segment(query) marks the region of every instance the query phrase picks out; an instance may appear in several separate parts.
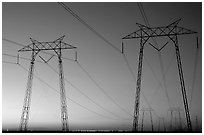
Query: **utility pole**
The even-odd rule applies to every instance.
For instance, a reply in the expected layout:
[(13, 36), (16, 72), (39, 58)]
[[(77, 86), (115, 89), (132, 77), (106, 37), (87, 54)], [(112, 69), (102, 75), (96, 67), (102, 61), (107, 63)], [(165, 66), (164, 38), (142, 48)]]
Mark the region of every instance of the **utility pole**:
[[(180, 19), (166, 26), (160, 27), (150, 27), (137, 23), (136, 23), (140, 29), (122, 38), (123, 39), (125, 40), (138, 38), (140, 39), (140, 43), (139, 60), (138, 67), (137, 82), (135, 100), (134, 114), (133, 125), (133, 131), (138, 131), (138, 127), (139, 107), (140, 96), (141, 86), (141, 82), (142, 68), (143, 52), (144, 46), (148, 40), (149, 38), (156, 37), (167, 37), (171, 39), (171, 40), (174, 44), (176, 52), (177, 64), (179, 72), (180, 83), (184, 106), (186, 117), (187, 124), (188, 128), (188, 131), (191, 132), (192, 130), (191, 122), (190, 118), (190, 114), (189, 112), (187, 99), (185, 87), (181, 61), (178, 43), (178, 39), (177, 37), (178, 35), (193, 34), (198, 33), (191, 30), (181, 27), (177, 26), (180, 21)], [(161, 51), (166, 45), (166, 43), (163, 47), (159, 48), (155, 47), (155, 46), (150, 44), (152, 47), (158, 51)]]
[(68, 122), (67, 106), (66, 99), (65, 87), (63, 71), (62, 58), (62, 50), (65, 49), (75, 49), (77, 48), (73, 46), (62, 41), (65, 36), (63, 36), (52, 42), (38, 42), (38, 41), (31, 38), (30, 39), (32, 42), (33, 43), (17, 51), (20, 52), (25, 52), (30, 51), (32, 52), (31, 59), (30, 69), (29, 72), (27, 84), (25, 97), (24, 100), (23, 110), (22, 112), (19, 130), (22, 131), (27, 131), (28, 125), (29, 116), (31, 99), (32, 87), (32, 83), (34, 71), (34, 62), (37, 55), (40, 51), (43, 51), (52, 50), (57, 54), (59, 62), (59, 74), (60, 92), (61, 110), (62, 130), (63, 131), (69, 131)]

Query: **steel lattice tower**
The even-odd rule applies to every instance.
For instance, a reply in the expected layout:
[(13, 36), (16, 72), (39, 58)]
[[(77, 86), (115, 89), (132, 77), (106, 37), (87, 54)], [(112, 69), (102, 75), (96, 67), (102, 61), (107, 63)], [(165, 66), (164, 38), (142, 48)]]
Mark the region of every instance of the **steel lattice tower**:
[(59, 74), (60, 92), (61, 110), (62, 130), (63, 131), (69, 131), (68, 122), (67, 105), (66, 100), (66, 96), (64, 78), (63, 72), (62, 57), (62, 50), (67, 49), (75, 49), (77, 48), (73, 46), (62, 41), (65, 36), (63, 36), (52, 42), (38, 42), (38, 41), (31, 38), (32, 44), (29, 45), (19, 50), (18, 51), (18, 52), (22, 52), (31, 51), (32, 53), (31, 57), (31, 61), (29, 73), (28, 78), (26, 90), (26, 94), (25, 95), (23, 108), (21, 118), (19, 130), (22, 131), (27, 131), (28, 125), (29, 115), (31, 99), (32, 87), (33, 78), (34, 70), (34, 65), (35, 59), (37, 55), (40, 51), (52, 50), (57, 54), (59, 63)]
[(166, 131), (165, 126), (164, 117), (159, 117), (158, 120), (158, 132), (161, 132), (162, 130), (160, 130), (161, 124), (162, 123), (163, 123), (163, 131), (164, 131)]
[(152, 111), (155, 111), (151, 108), (144, 108), (140, 111), (144, 112), (142, 114), (142, 120), (141, 127), (141, 131), (143, 131), (144, 123), (144, 115), (146, 111), (148, 111), (150, 115), (150, 119), (152, 131), (154, 131), (153, 121), (152, 116)]
[[(186, 92), (185, 87), (183, 74), (181, 61), (178, 43), (178, 35), (193, 34), (197, 33), (197, 32), (181, 27), (177, 26), (181, 19), (178, 20), (166, 26), (162, 27), (148, 27), (144, 25), (137, 23), (136, 23), (139, 27), (140, 29), (122, 38), (123, 39), (130, 39), (139, 38), (140, 40), (140, 46), (139, 57), (138, 70), (136, 86), (135, 105), (134, 110), (133, 129), (133, 131), (138, 131), (139, 104), (140, 100), (141, 82), (142, 70), (143, 52), (144, 46), (148, 39), (154, 37), (168, 37), (174, 44), (176, 52), (177, 63), (179, 74), (181, 89), (183, 100), (186, 117), (188, 129), (191, 133), (192, 129), (189, 110), (188, 105)], [(165, 45), (159, 49), (154, 46), (150, 44), (153, 47), (158, 51), (159, 51), (164, 48)]]
[[(181, 113), (182, 109), (178, 107), (170, 107), (168, 111), (170, 111), (171, 116), (170, 123), (170, 131), (174, 130), (173, 129), (173, 125), (172, 127), (173, 121), (173, 115), (175, 111), (178, 115), (179, 126), (179, 130), (182, 130), (182, 124), (181, 117)], [(175, 116), (176, 118), (176, 115)]]

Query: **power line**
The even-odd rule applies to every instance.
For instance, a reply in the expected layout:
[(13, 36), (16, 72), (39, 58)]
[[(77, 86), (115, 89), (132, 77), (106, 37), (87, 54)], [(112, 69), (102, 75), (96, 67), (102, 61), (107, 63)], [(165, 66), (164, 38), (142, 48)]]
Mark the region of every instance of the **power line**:
[[(136, 82), (136, 78), (134, 73), (130, 66), (128, 61), (124, 53), (123, 56), (123, 57), (125, 61), (128, 66), (130, 72), (135, 82)], [(150, 103), (147, 99), (144, 93), (142, 92), (144, 91), (141, 91), (142, 95), (144, 98), (144, 99), (149, 107), (150, 108), (152, 108), (153, 109)], [(159, 117), (155, 112), (156, 111), (153, 111), (155, 115)]]
[[(19, 58), (27, 61), (31, 61), (31, 59), (26, 58), (22, 57), (18, 56), (20, 57), (9, 54), (5, 53), (2, 53), (2, 55), (15, 58)], [(36, 62), (43, 63), (44, 63), (44, 62), (36, 60)]]
[[(140, 92), (141, 84), (142, 66), (143, 52), (144, 46), (147, 41), (150, 37), (155, 37), (166, 36), (171, 39), (175, 46), (176, 56), (178, 69), (180, 82), (182, 97), (183, 97), (183, 101), (186, 117), (186, 119), (188, 127), (188, 131), (191, 132), (192, 130), (191, 122), (190, 117), (190, 113), (189, 113), (187, 97), (185, 87), (184, 78), (183, 73), (181, 60), (178, 42), (178, 38), (177, 35), (193, 34), (197, 33), (197, 32), (181, 27), (179, 27), (177, 26), (180, 20), (179, 18), (179, 20), (165, 27), (153, 27), (149, 28), (141, 25), (139, 24), (137, 25), (141, 28), (140, 29), (122, 38), (123, 39), (130, 39), (139, 38), (141, 39), (140, 46), (139, 60), (138, 69), (137, 89), (136, 94), (136, 99), (135, 106), (136, 104), (135, 111), (135, 116), (136, 116), (134, 120), (133, 129), (135, 131), (137, 131), (138, 127), (138, 126), (139, 105)], [(145, 36), (144, 37), (143, 32), (147, 34), (147, 36)]]
[[(10, 39), (2, 38), (2, 40), (6, 41), (15, 45), (26, 47), (26, 45), (21, 44), (11, 40)], [(46, 52), (41, 50), (42, 53), (56, 57), (59, 57), (57, 55)], [(71, 61), (76, 61), (74, 60), (69, 58), (61, 57), (63, 59)], [(29, 43), (29, 45), (30, 45), (30, 44)], [(27, 59), (27, 58), (26, 57), (26, 59)]]
[[(173, 54), (171, 59), (164, 74), (166, 75), (164, 76), (166, 76), (171, 66), (175, 56), (175, 54)], [(160, 80), (160, 82), (157, 86), (155, 90), (155, 94), (157, 89), (158, 91), (161, 86), (162, 86), (162, 82)], [(154, 96), (154, 94), (153, 94), (151, 99), (150, 100), (151, 102)], [(151, 71), (152, 70), (154, 69), (151, 67), (152, 66), (148, 64), (150, 68), (151, 68), (152, 68)], [(146, 62), (148, 62), (147, 59)], [(163, 79), (163, 78), (162, 77), (162, 79)]]
[[(105, 95), (110, 98), (112, 99), (109, 100), (112, 100), (114, 104), (116, 104), (120, 109), (122, 108), (122, 110), (126, 112), (126, 114), (127, 112), (129, 116), (130, 114), (131, 118), (133, 116), (124, 109), (121, 107), (119, 107), (119, 106), (110, 96), (109, 97), (107, 93), (104, 92), (106, 91), (102, 90), (103, 92), (104, 93), (105, 93)], [(6, 39), (4, 38), (3, 40), (10, 42), (17, 45), (24, 46), (25, 48), (25, 46), (16, 42), (12, 41), (8, 39)], [(91, 77), (93, 82), (94, 82), (99, 89), (102, 89), (97, 83), (97, 82), (93, 80), (93, 79), (89, 74), (89, 77)], [(16, 57), (18, 56), (14, 56), (9, 54), (4, 54), (11, 57)], [(69, 82), (72, 86), (73, 86), (79, 91), (79, 88), (78, 88)], [(20, 57), (18, 57), (26, 60), (30, 60), (31, 59)], [(106, 110), (105, 108), (101, 106), (103, 109), (104, 111), (104, 108), (107, 112), (107, 108)], [(45, 62), (39, 61), (37, 61), (43, 63)], [(49, 53), (46, 53), (45, 51), (45, 53), (49, 55)], [(80, 91), (81, 95), (82, 93), (82, 91)], [(93, 104), (98, 104), (96, 102)], [(114, 116), (117, 116), (115, 113)], [(61, 57), (64, 59), (67, 59), (65, 58)], [(73, 60), (72, 60), (72, 61), (76, 62)], [(109, 111), (108, 111), (109, 113), (111, 112)], [(83, 94), (85, 97), (84, 93)], [(89, 99), (91, 102), (90, 98)], [(69, 58), (68, 60), (70, 60)], [(85, 72), (85, 69), (84, 70)], [(87, 98), (87, 95), (86, 96)]]
[(58, 2), (59, 5), (61, 6), (67, 11), (80, 22), (84, 25), (91, 31), (104, 41), (113, 48), (117, 51), (120, 52), (120, 50), (116, 47), (103, 36), (99, 33), (92, 27), (89, 25), (82, 19), (74, 12), (72, 12), (74, 11), (70, 9), (72, 8), (70, 8), (62, 2)]
[(100, 90), (105, 94), (103, 95), (105, 95), (117, 106), (123, 111), (132, 117), (133, 117), (133, 116), (118, 104), (112, 97), (108, 95), (106, 91), (94, 80), (96, 79), (93, 79), (93, 78), (89, 73), (87, 70), (86, 71), (84, 67), (82, 67), (82, 66), (78, 61), (77, 63), (79, 66), (87, 75), (99, 89)]
[[(62, 2), (58, 2), (58, 4), (59, 4), (73, 16), (83, 24), (94, 33), (102, 39), (116, 50), (119, 52), (121, 51), (112, 44), (108, 41), (95, 30), (89, 25), (84, 21), (75, 13), (67, 6), (63, 3)], [(111, 96), (109, 96), (107, 95), (106, 92), (105, 93), (103, 89), (102, 89), (101, 88), (98, 84), (98, 82), (97, 84), (90, 75), (90, 79), (91, 77), (94, 83), (95, 82), (96, 85), (97, 86), (103, 91), (104, 94), (108, 96), (109, 97)], [(115, 102), (114, 99), (113, 102)], [(129, 69), (129, 64), (128, 67)], [(131, 70), (130, 71), (133, 73)], [(110, 98), (110, 100), (111, 99), (113, 98)]]
[[(113, 47), (113, 48), (119, 52), (121, 51), (117, 48), (111, 43), (100, 34), (94, 29), (84, 21), (76, 14), (67, 6), (63, 3), (61, 2), (57, 3), (59, 4), (70, 13), (78, 20), (83, 24), (89, 29), (103, 40), (109, 45)], [(111, 100), (117, 104), (110, 96), (107, 97), (111, 98)], [(96, 82), (96, 86), (100, 87), (98, 88), (101, 89), (101, 88)], [(105, 95), (108, 95), (103, 91), (105, 90), (102, 90)], [(123, 109), (122, 109), (123, 111), (125, 110)]]
[[(162, 60), (160, 51), (158, 51), (159, 60), (161, 69), (162, 76), (162, 80), (164, 84), (164, 90), (166, 91), (164, 91), (166, 95), (169, 107), (172, 106), (170, 104), (170, 100), (167, 89), (165, 76), (164, 71), (163, 61)], [(142, 3), (138, 3), (138, 6), (144, 20), (145, 24), (149, 27), (150, 27), (149, 21), (148, 20), (144, 9), (142, 5)], [(156, 39), (153, 37), (151, 37), (151, 38), (157, 47), (158, 47), (158, 45)]]
[[(114, 118), (103, 115), (92, 110), (82, 105), (70, 98), (66, 96), (69, 100), (76, 104), (89, 111), (90, 112), (94, 113), (95, 114), (104, 118), (106, 118), (114, 120), (118, 120), (119, 119), (114, 119)], [(37, 79), (46, 85), (54, 91), (58, 93), (59, 94), (60, 94), (59, 91), (54, 88), (44, 81), (39, 77), (34, 74), (34, 78), (35, 76), (36, 78)], [(19, 64), (20, 67), (24, 70), (28, 72), (29, 72), (26, 68)]]
[(19, 46), (24, 47), (26, 46), (24, 45), (11, 40), (4, 38), (2, 38), (2, 40), (6, 41)]
[(199, 46), (198, 40), (198, 36), (197, 39), (197, 44), (196, 53), (194, 66), (193, 75), (193, 79), (192, 83), (191, 94), (189, 106), (191, 109), (192, 105), (193, 94), (194, 92), (195, 86), (196, 74), (198, 61), (199, 51), (198, 44)]
[[(105, 111), (112, 114), (113, 115), (123, 120), (128, 120), (126, 119), (125, 119), (110, 111), (99, 104), (92, 99), (84, 93), (81, 91), (83, 90), (81, 90), (69, 81), (65, 78), (64, 78), (66, 82), (68, 82), (74, 89), (75, 87), (75, 91), (76, 90), (79, 92), (93, 103)], [(52, 69), (54, 72), (58, 74), (58, 73), (51, 65), (47, 63), (48, 67)]]
[(17, 64), (17, 63), (6, 61), (2, 61), (2, 63), (13, 64)]

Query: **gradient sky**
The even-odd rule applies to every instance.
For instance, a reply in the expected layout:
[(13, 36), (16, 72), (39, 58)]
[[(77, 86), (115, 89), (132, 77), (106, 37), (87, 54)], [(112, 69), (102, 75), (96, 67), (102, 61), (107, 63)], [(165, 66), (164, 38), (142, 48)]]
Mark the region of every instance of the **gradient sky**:
[[(79, 104), (88, 108), (102, 115), (100, 116), (83, 108), (67, 98), (68, 109), (69, 125), (71, 130), (84, 129), (112, 129), (131, 130), (132, 126), (132, 118), (134, 106), (135, 89), (136, 83), (122, 55), (97, 36), (64, 9), (58, 3), (2, 3), (2, 33), (3, 39), (8, 39), (26, 46), (32, 42), (28, 39), (31, 37), (39, 41), (53, 41), (61, 36), (65, 35), (64, 41), (77, 47), (79, 65), (75, 62), (63, 59), (64, 75), (67, 81), (65, 80), (66, 96)], [(174, 45), (170, 42), (161, 52), (166, 78), (167, 91), (170, 99), (169, 104), (164, 89), (164, 83), (162, 77), (158, 54), (153, 48), (146, 44), (144, 51), (144, 55), (142, 81), (142, 85), (141, 89), (154, 110), (153, 117), (154, 125), (157, 126), (158, 122), (158, 116), (164, 117), (167, 125), (170, 117), (168, 112), (169, 106), (183, 108), (182, 98), (179, 80)], [(88, 24), (120, 50), (122, 40), (121, 38), (137, 30), (136, 22), (145, 24), (139, 9), (137, 3), (126, 3), (121, 2), (117, 3), (65, 3)], [(200, 46), (197, 61), (197, 65), (193, 96), (190, 108), (191, 119), (194, 127), (196, 114), (201, 127), (202, 113), (202, 84), (201, 80), (202, 62), (201, 34), (202, 22), (202, 3), (142, 3), (149, 22), (151, 26), (165, 26), (180, 18), (182, 19), (178, 25), (192, 30), (198, 32)], [(19, 66), (14, 64), (2, 63), (2, 128), (15, 129), (19, 127), (26, 87), (28, 73)], [(60, 108), (60, 98), (58, 93), (34, 77), (33, 82), (31, 106), (29, 124), (29, 129), (61, 129)], [(189, 103), (192, 93), (193, 73), (196, 54), (196, 35), (184, 35), (179, 37), (179, 43), (187, 94)], [(43, 80), (55, 89), (59, 91), (59, 76), (50, 67), (43, 63), (36, 62), (34, 74)], [(131, 68), (137, 77), (137, 72), (139, 45), (139, 39), (124, 40), (125, 50), (125, 55)], [(2, 53), (11, 54), (17, 56), (17, 51), (23, 47), (2, 40)], [(84, 68), (103, 90), (119, 105), (123, 108), (126, 112), (114, 104), (101, 90), (80, 67), (80, 65)], [(74, 59), (74, 50), (63, 50), (63, 57)], [(54, 69), (58, 71), (57, 57), (53, 57), (49, 63)], [(93, 103), (86, 97), (76, 90), (71, 84), (78, 88), (91, 99), (104, 108), (105, 110)], [(149, 106), (141, 93), (140, 108), (148, 108)], [(157, 38), (158, 46), (165, 44), (170, 39), (164, 38)], [(150, 121), (149, 114), (145, 113), (145, 127), (148, 131)], [(16, 58), (14, 58), (2, 55), (2, 61), (16, 62)], [(28, 70), (30, 62), (20, 59), (20, 64)], [(21, 52), (19, 56), (31, 59), (31, 54), (29, 52)], [(39, 55), (48, 60), (50, 56), (40, 53)], [(183, 123), (186, 123), (183, 109), (182, 114)], [(161, 88), (159, 84), (158, 80), (162, 82)], [(37, 61), (41, 61), (38, 56)]]

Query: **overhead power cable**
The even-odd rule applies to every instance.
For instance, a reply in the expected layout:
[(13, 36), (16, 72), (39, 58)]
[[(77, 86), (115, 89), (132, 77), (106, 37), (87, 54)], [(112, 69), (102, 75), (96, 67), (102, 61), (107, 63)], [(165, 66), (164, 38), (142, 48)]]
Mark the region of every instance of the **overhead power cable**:
[(191, 94), (189, 106), (191, 109), (192, 105), (193, 95), (195, 87), (196, 74), (198, 62), (199, 50), (199, 49), (198, 45), (199, 47), (198, 38), (197, 36), (197, 44), (196, 53), (195, 60), (193, 61), (195, 61), (194, 65), (193, 76), (192, 86), (191, 90)]
[[(172, 64), (175, 57), (175, 54), (173, 54), (171, 59), (170, 60), (170, 61), (165, 72), (164, 71), (165, 76), (165, 78)], [(162, 86), (162, 82), (160, 81), (156, 88), (154, 92), (155, 92), (155, 95), (156, 93), (160, 88)], [(154, 96), (154, 94), (153, 92), (151, 99), (150, 97), (150, 100), (151, 102)], [(152, 71), (153, 69), (150, 64), (148, 64), (151, 69)], [(146, 62), (148, 63), (147, 59)], [(153, 70), (152, 72), (154, 72)], [(162, 77), (162, 79), (163, 79), (163, 78)]]
[(91, 31), (104, 41), (113, 48), (117, 51), (120, 52), (120, 51), (121, 50), (116, 47), (103, 36), (99, 33), (92, 27), (88, 24), (82, 19), (74, 12), (73, 11), (72, 9), (67, 6), (67, 5), (62, 2), (58, 2), (59, 5), (61, 6), (67, 11), (80, 22), (84, 25)]
[[(4, 40), (17, 45), (24, 46), (25, 47), (24, 45), (18, 43), (10, 40), (11, 40), (7, 39), (4, 38)], [(114, 102), (114, 104), (117, 104), (118, 107), (120, 106), (113, 99), (111, 99)], [(74, 60), (71, 59), (64, 58), (63, 56), (62, 59), (71, 60), (75, 62)], [(103, 89), (94, 81), (97, 86), (97, 87), (100, 87), (99, 89)], [(23, 59), (26, 59), (26, 60), (31, 60), (27, 58), (23, 58), (23, 57), (18, 57)], [(127, 113), (127, 111), (125, 109), (121, 109)], [(45, 63), (41, 61), (37, 61), (37, 62)], [(13, 57), (16, 57), (16, 56), (9, 55)], [(46, 53), (46, 54), (50, 55), (50, 53)], [(128, 113), (128, 115), (131, 115), (132, 118), (132, 115)], [(110, 96), (107, 97), (111, 98)], [(114, 114), (116, 117), (117, 115)], [(105, 109), (104, 106), (103, 109)], [(53, 56), (53, 54), (51, 54)], [(71, 84), (73, 86), (73, 84)], [(120, 108), (122, 108), (121, 106)], [(107, 93), (106, 96), (107, 96)], [(103, 93), (105, 93), (103, 92)], [(56, 55), (55, 55), (56, 56)], [(93, 81), (93, 80), (92, 80)], [(70, 82), (69, 82), (70, 83)], [(76, 87), (76, 86), (75, 86)], [(78, 89), (79, 90), (79, 89)], [(104, 91), (104, 90), (103, 90)], [(82, 92), (82, 91), (81, 91)], [(83, 93), (84, 94), (84, 93)]]
[(95, 80), (90, 74), (86, 69), (85, 71), (85, 69), (78, 61), (77, 63), (79, 66), (87, 75), (92, 81), (99, 89), (100, 90), (105, 94), (103, 95), (105, 95), (119, 108), (124, 112), (132, 117), (134, 116), (132, 115), (128, 112), (122, 107), (108, 94)]
[[(121, 51), (117, 48), (111, 43), (107, 40), (100, 34), (94, 29), (83, 20), (75, 13), (71, 10), (68, 6), (61, 2), (58, 2), (58, 4), (59, 4), (73, 16), (83, 24), (94, 33), (103, 40), (109, 45), (113, 47), (113, 48), (119, 52)], [(103, 93), (108, 97), (110, 97), (108, 98), (117, 104), (112, 98), (108, 95), (107, 94), (98, 84), (99, 83), (96, 83), (94, 79), (90, 76), (90, 77), (92, 80), (100, 90), (102, 90)], [(123, 108), (122, 110), (124, 110)]]
[[(107, 40), (103, 37), (102, 38), (98, 32), (95, 32), (99, 34), (96, 34), (104, 40), (104, 41), (110, 45), (119, 52), (121, 51), (117, 48)], [(69, 10), (71, 8), (66, 8), (66, 10), (67, 10), (74, 16), (77, 18), (78, 18), (75, 13), (71, 10)], [(15, 44), (17, 43), (11, 41), (11, 43), (18, 45), (20, 45), (19, 43)], [(4, 40), (9, 42), (11, 40), (4, 39)], [(61, 6), (65, 4), (62, 3), (59, 3)], [(63, 6), (64, 8), (68, 6), (65, 6), (67, 5)], [(66, 58), (61, 57), (64, 59)], [(83, 23), (83, 22), (84, 21), (80, 22)], [(85, 24), (87, 24), (89, 26), (86, 22)], [(96, 30), (92, 31), (95, 33), (94, 31)], [(82, 19), (77, 19), (80, 20)], [(23, 45), (23, 46), (24, 46), (25, 45)], [(129, 66), (129, 65), (128, 64), (128, 66)], [(130, 69), (130, 71), (131, 71), (131, 70)], [(124, 109), (123, 108), (123, 110), (124, 110)], [(131, 116), (132, 116), (132, 115), (131, 114)], [(22, 46), (22, 45), (21, 45), (21, 46)]]
[[(96, 112), (82, 105), (70, 98), (66, 96), (70, 101), (85, 109), (88, 111), (93, 113), (104, 118), (115, 120), (119, 120), (120, 119), (115, 119), (111, 117), (106, 116)], [(34, 77), (46, 85), (52, 90), (58, 93), (59, 95), (60, 93), (60, 92), (51, 86), (39, 77), (34, 74)], [(28, 72), (29, 72), (26, 68), (19, 64), (20, 67), (24, 70)]]
[[(74, 89), (75, 87), (75, 91), (76, 90), (79, 92), (93, 103), (105, 111), (113, 115), (113, 116), (117, 116), (116, 117), (121, 119), (124, 120), (129, 120), (124, 118), (123, 118), (116, 114), (110, 111), (96, 102), (83, 92), (82, 91), (82, 90), (77, 87), (69, 81), (64, 77), (65, 81), (69, 83)], [(58, 71), (53, 68), (50, 64), (46, 63), (50, 69), (51, 68), (55, 73), (59, 74)]]
[(3, 60), (2, 63), (13, 64), (17, 64), (17, 63), (6, 61)]
[[(136, 81), (136, 77), (130, 66), (128, 61), (124, 53), (123, 52), (123, 56), (125, 61), (128, 66), (130, 72), (134, 80), (135, 83)], [(142, 96), (143, 96), (146, 103), (147, 103), (148, 107), (153, 109), (150, 103), (147, 99), (145, 95), (141, 89)], [(155, 111), (153, 111), (155, 115), (159, 117), (158, 114), (157, 115)]]
[[(6, 41), (15, 45), (26, 47), (26, 45), (21, 44), (11, 40), (10, 39), (2, 38), (2, 40)], [(42, 53), (56, 57), (59, 57), (57, 55), (46, 52), (41, 50)], [(61, 57), (61, 58), (66, 60), (73, 61), (74, 63), (75, 60), (69, 58)]]
[[(31, 61), (31, 59), (22, 57), (18, 56), (20, 57), (9, 54), (5, 53), (2, 53), (2, 55), (15, 58), (19, 58), (23, 60), (30, 61)], [(44, 63), (44, 62), (36, 60), (35, 61), (40, 63)]]
[[(164, 86), (164, 90), (166, 91), (164, 91), (166, 95), (169, 107), (171, 106), (170, 102), (170, 98), (169, 97), (167, 88), (165, 75), (164, 72), (164, 68), (162, 59), (161, 54), (161, 52), (159, 51), (157, 51), (158, 53), (161, 70), (162, 76), (163, 79), (162, 79)], [(142, 5), (142, 3), (138, 2), (140, 3), (137, 3), (138, 6), (143, 18), (146, 25), (146, 26), (150, 27), (150, 25), (144, 9)], [(158, 47), (158, 45), (156, 39), (153, 37), (151, 37), (151, 38), (156, 46)]]

